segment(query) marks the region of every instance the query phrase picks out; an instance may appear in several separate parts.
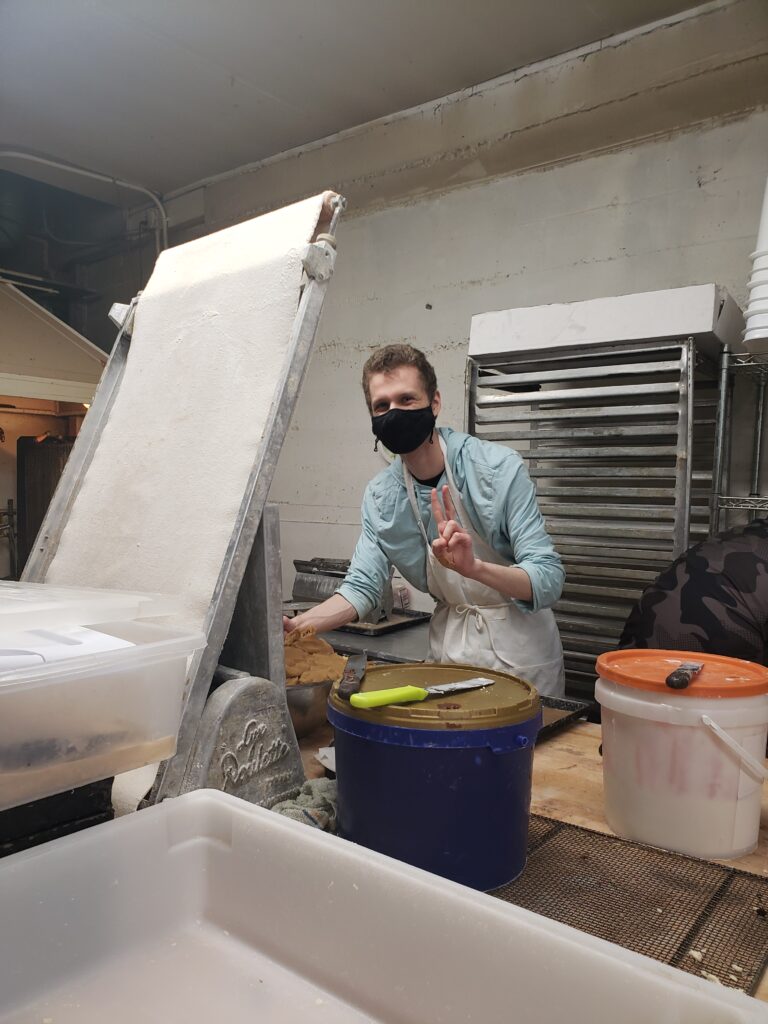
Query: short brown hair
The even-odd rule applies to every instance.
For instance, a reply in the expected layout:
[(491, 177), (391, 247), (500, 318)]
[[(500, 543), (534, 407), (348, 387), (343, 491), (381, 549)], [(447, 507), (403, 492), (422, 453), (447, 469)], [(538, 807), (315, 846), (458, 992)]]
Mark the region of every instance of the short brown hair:
[(378, 373), (390, 373), (402, 366), (414, 366), (418, 371), (431, 405), (437, 391), (437, 381), (434, 369), (423, 352), (408, 344), (396, 343), (377, 348), (368, 359), (363, 367), (362, 386), (369, 411), (371, 411), (369, 384), (371, 376)]

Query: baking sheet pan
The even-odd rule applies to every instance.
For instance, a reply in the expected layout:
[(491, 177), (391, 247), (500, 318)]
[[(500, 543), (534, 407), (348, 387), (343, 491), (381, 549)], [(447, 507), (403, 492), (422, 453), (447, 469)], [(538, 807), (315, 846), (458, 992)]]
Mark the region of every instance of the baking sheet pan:
[(543, 725), (538, 734), (537, 743), (557, 733), (573, 724), (580, 719), (585, 718), (593, 706), (591, 702), (562, 698), (558, 698), (540, 695), (543, 714)]

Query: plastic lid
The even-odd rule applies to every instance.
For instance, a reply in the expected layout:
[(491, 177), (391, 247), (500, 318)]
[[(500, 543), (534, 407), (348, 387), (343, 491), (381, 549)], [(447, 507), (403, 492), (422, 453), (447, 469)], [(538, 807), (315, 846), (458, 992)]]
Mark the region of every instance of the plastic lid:
[[(612, 683), (652, 692), (683, 697), (716, 698), (755, 696), (768, 693), (768, 669), (749, 661), (700, 652), (644, 649), (628, 649), (603, 653), (598, 657), (596, 665), (599, 676)], [(682, 663), (702, 663), (702, 669), (685, 689), (673, 689), (666, 685), (666, 678)]]
[(447, 730), (452, 729), (487, 729), (517, 724), (535, 716), (540, 708), (538, 693), (532, 685), (510, 674), (472, 666), (423, 663), (410, 665), (385, 665), (368, 668), (360, 690), (366, 692), (412, 685), (421, 687), (465, 680), (480, 676), (494, 680), (494, 685), (460, 693), (431, 697), (419, 702), (386, 706), (373, 709), (356, 709), (337, 695), (338, 684), (334, 685), (328, 701), (337, 712), (373, 723), (413, 729)]
[(164, 595), (19, 582), (0, 581), (0, 634), (39, 629), (64, 628), (74, 626), (93, 626), (102, 623), (165, 616), (178, 611), (179, 603), (177, 598)]

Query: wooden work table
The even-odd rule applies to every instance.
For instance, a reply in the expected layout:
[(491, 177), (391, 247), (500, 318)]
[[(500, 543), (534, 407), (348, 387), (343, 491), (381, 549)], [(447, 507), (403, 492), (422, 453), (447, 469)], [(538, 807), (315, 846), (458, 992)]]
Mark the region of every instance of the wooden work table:
[[(604, 815), (602, 767), (599, 749), (601, 733), (599, 725), (580, 722), (543, 741), (536, 746), (534, 757), (531, 812), (604, 833), (611, 832)], [(764, 794), (759, 845), (754, 853), (735, 861), (722, 862), (742, 870), (768, 877), (768, 786)], [(323, 777), (324, 769), (313, 757), (319, 747), (329, 745), (332, 738), (331, 726), (327, 726), (299, 742), (307, 778)], [(768, 1003), (768, 972), (756, 992), (756, 997)]]

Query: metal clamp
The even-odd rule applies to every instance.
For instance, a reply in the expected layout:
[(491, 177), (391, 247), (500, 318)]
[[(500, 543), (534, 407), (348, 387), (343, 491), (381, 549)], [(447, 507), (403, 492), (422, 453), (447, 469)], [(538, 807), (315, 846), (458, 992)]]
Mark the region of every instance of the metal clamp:
[(322, 236), (322, 239), (308, 245), (302, 257), (302, 264), (307, 276), (321, 282), (329, 280), (333, 273), (336, 258), (335, 241), (333, 245), (327, 239), (331, 236)]
[(131, 336), (137, 303), (142, 293), (140, 291), (131, 301), (129, 304), (119, 303), (113, 303), (109, 311), (108, 316), (114, 325), (120, 329), (122, 333)]

